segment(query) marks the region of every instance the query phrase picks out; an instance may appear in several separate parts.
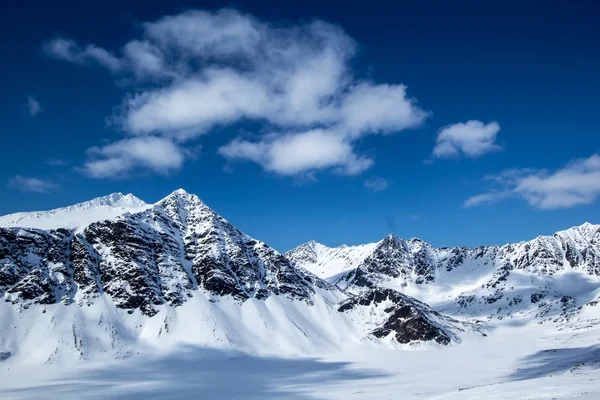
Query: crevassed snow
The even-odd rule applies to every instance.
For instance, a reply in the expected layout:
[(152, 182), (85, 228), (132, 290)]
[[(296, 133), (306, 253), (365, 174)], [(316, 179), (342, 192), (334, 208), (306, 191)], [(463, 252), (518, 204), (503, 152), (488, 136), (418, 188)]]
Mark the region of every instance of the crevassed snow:
[(0, 216), (0, 227), (18, 227), (44, 229), (46, 230), (63, 228), (70, 229), (78, 229), (94, 222), (111, 219), (128, 212), (131, 213), (139, 212), (152, 206), (142, 200), (131, 194), (114, 193), (109, 195), (93, 199), (88, 201), (65, 207), (46, 211), (22, 212)]

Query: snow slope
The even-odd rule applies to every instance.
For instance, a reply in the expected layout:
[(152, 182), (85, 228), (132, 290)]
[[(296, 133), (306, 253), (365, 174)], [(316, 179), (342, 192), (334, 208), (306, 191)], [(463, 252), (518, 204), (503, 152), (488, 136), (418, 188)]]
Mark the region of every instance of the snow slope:
[(62, 228), (71, 229), (77, 229), (98, 221), (108, 219), (112, 219), (127, 212), (132, 213), (138, 212), (147, 208), (151, 207), (143, 201), (131, 194), (114, 193), (109, 195), (97, 198), (70, 206), (47, 211), (23, 212), (0, 216), (0, 227), (19, 227), (43, 229), (45, 230)]
[(310, 241), (301, 245), (296, 248), (285, 253), (286, 256), (312, 273), (323, 279), (342, 273), (359, 266), (365, 259), (376, 247), (378, 243), (373, 243), (355, 246), (349, 246), (345, 245), (331, 248), (314, 241)]
[[(338, 259), (321, 258), (318, 262), (324, 271), (343, 271), (329, 276), (328, 280), (342, 289), (358, 294), (377, 287), (394, 289), (423, 301), (438, 311), (453, 315), (462, 315), (477, 318), (503, 318), (515, 315), (530, 315), (542, 321), (554, 318), (564, 318), (589, 302), (596, 300), (600, 292), (600, 226), (587, 223), (549, 236), (541, 236), (530, 241), (499, 246), (436, 248), (419, 239), (406, 240), (390, 235), (374, 245), (369, 245), (370, 254), (361, 254), (362, 260), (340, 268)], [(301, 245), (299, 249), (286, 253), (297, 265), (309, 268), (315, 264), (303, 256), (306, 245)]]
[(0, 364), (0, 397), (4, 399), (32, 399), (47, 398), (80, 399), (84, 393), (87, 399), (184, 399), (195, 398), (218, 399), (359, 399), (522, 400), (595, 400), (600, 398), (600, 353), (597, 324), (592, 327), (584, 320), (568, 325), (530, 324), (523, 325), (495, 322), (489, 337), (473, 337), (457, 346), (392, 351), (388, 349), (351, 344), (317, 355), (270, 355), (228, 350), (187, 344), (158, 350), (151, 348), (122, 360), (110, 360), (75, 364), (31, 366), (19, 364), (10, 359)]

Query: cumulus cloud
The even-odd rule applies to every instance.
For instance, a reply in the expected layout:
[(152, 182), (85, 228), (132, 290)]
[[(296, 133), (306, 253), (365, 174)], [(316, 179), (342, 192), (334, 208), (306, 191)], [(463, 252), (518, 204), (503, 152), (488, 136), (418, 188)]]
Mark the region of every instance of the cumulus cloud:
[(419, 126), (427, 116), (402, 84), (383, 84), (357, 79), (349, 63), (356, 52), (356, 43), (341, 28), (322, 21), (315, 21), (286, 26), (270, 24), (234, 10), (188, 11), (142, 24), (140, 35), (115, 51), (105, 50), (93, 45), (83, 47), (71, 40), (62, 38), (47, 42), (44, 47), (53, 57), (78, 64), (95, 64), (107, 67), (121, 82), (125, 77), (133, 86), (111, 121), (130, 135), (168, 138), (184, 145), (216, 128), (249, 121), (258, 128), (253, 140), (238, 136), (218, 151), (230, 161), (252, 161), (272, 172), (287, 175), (299, 174), (328, 169), (336, 172), (357, 173), (369, 167), (374, 161), (358, 154), (354, 144), (360, 137), (371, 134), (392, 133)]
[(371, 190), (375, 192), (383, 191), (387, 189), (390, 185), (390, 183), (387, 179), (380, 177), (376, 177), (367, 180), (363, 183), (366, 188)]
[(42, 112), (41, 106), (39, 102), (33, 97), (29, 96), (27, 100), (26, 107), (28, 112), (31, 117), (35, 117), (37, 115)]
[(294, 175), (315, 169), (334, 168), (338, 173), (352, 175), (358, 174), (371, 166), (374, 160), (368, 158), (356, 156), (350, 143), (344, 136), (335, 134), (321, 129), (316, 129), (310, 131), (298, 133), (278, 135), (273, 135), (263, 140), (256, 142), (249, 141), (238, 138), (218, 150), (220, 154), (231, 160), (250, 160), (262, 166), (265, 170), (285, 175)]
[(569, 208), (577, 205), (594, 203), (600, 194), (600, 155), (595, 154), (588, 158), (575, 160), (569, 163), (564, 167), (552, 173), (547, 170), (534, 170), (530, 169), (518, 170), (508, 170), (498, 175), (486, 178), (500, 186), (489, 192), (476, 195), (468, 199), (465, 203), (466, 207), (495, 202), (510, 197), (516, 197), (524, 199), (533, 207), (541, 209), (552, 209)]
[(432, 154), (432, 158), (454, 158), (462, 156), (471, 158), (475, 158), (487, 153), (501, 150), (501, 148), (496, 142), (497, 135), (500, 130), (500, 126), (497, 122), (493, 122), (486, 124), (480, 121), (475, 120), (471, 120), (464, 123), (459, 123), (447, 126), (441, 129), (437, 137), (436, 143)]
[(37, 178), (17, 175), (8, 180), (8, 185), (22, 191), (40, 193), (48, 193), (59, 189), (59, 185), (55, 183)]
[(87, 150), (90, 158), (85, 164), (82, 169), (84, 173), (93, 178), (107, 178), (122, 177), (128, 172), (135, 169), (148, 169), (161, 174), (167, 174), (181, 168), (186, 155), (186, 151), (168, 139), (156, 137), (137, 137), (115, 142), (102, 147), (93, 147)]

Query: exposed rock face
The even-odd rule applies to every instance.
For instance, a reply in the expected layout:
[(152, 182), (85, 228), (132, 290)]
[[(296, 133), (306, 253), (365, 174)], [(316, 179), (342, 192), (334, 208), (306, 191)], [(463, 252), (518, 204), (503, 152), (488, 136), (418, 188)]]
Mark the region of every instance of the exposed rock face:
[[(178, 307), (200, 291), (211, 299), (226, 295), (241, 303), (251, 298), (264, 300), (271, 296), (284, 296), (294, 301), (302, 301), (309, 307), (314, 304), (316, 292), (334, 294), (331, 299), (349, 298), (340, 289), (297, 265), (265, 244), (242, 233), (204, 204), (197, 196), (179, 190), (153, 205), (147, 205), (131, 196), (113, 195), (55, 211), (18, 214), (18, 218), (32, 224), (39, 219), (44, 225), (57, 223), (55, 215), (66, 215), (74, 229), (0, 228), (0, 295), (16, 307), (28, 308), (35, 305), (64, 304), (92, 305), (100, 296), (107, 296), (116, 307), (132, 311), (137, 310), (149, 318), (157, 315), (160, 305)], [(431, 319), (438, 316), (425, 305), (397, 292), (373, 290), (372, 295), (360, 299), (352, 297), (339, 306), (340, 313), (358, 307), (367, 312), (380, 312), (384, 318), (379, 326), (364, 332), (382, 339), (392, 333), (392, 338), (401, 343), (431, 341), (448, 344), (451, 337), (442, 323), (438, 324)], [(404, 266), (394, 261), (406, 250), (404, 244), (391, 237), (369, 256), (368, 271), (398, 275)], [(356, 249), (346, 248), (334, 254), (339, 260), (348, 261)], [(115, 204), (118, 209), (108, 208), (109, 219), (99, 219), (98, 211)], [(133, 213), (124, 211), (124, 204), (143, 209)], [(94, 222), (83, 225), (68, 212)], [(359, 250), (365, 254), (371, 250), (367, 245)], [(80, 353), (81, 344), (75, 339), (75, 348)], [(12, 227), (15, 217), (5, 218)], [(327, 300), (334, 311), (339, 307)], [(73, 324), (74, 338), (78, 328)], [(366, 323), (357, 319), (359, 327)]]
[(0, 294), (4, 294), (7, 301), (15, 303), (21, 303), (26, 306), (30, 304), (50, 304), (60, 301), (68, 304), (74, 291), (74, 284), (69, 266), (69, 244), (72, 239), (72, 233), (67, 230), (59, 230), (48, 232), (32, 229), (8, 229), (0, 228)]
[[(600, 276), (600, 225), (586, 224), (556, 233), (552, 236), (541, 236), (531, 241), (501, 246), (457, 247), (436, 248), (419, 239), (402, 240), (394, 235), (389, 235), (379, 242), (371, 245), (353, 246), (344, 246), (317, 253), (311, 250), (323, 245), (313, 242), (304, 244), (286, 254), (292, 261), (305, 266), (318, 263), (319, 265), (338, 264), (337, 260), (328, 259), (329, 255), (345, 249), (355, 252), (345, 255), (351, 262), (346, 263), (345, 273), (336, 279), (349, 285), (371, 287), (377, 280), (377, 274), (395, 278), (400, 277), (409, 282), (425, 284), (435, 281), (440, 272), (449, 272), (468, 264), (503, 270), (490, 285), (502, 280), (508, 270), (518, 270), (549, 275), (569, 269), (583, 272), (589, 275)], [(328, 274), (326, 270), (321, 277), (333, 277), (336, 273)], [(367, 252), (362, 250), (369, 246)]]
[(449, 344), (453, 336), (445, 326), (433, 319), (443, 318), (440, 314), (432, 310), (426, 305), (399, 292), (389, 289), (378, 288), (367, 291), (358, 296), (349, 299), (342, 303), (338, 310), (343, 313), (362, 307), (367, 307), (380, 310), (382, 322), (370, 332), (376, 337), (383, 338), (392, 335), (398, 343), (405, 344), (417, 341), (421, 342), (434, 341), (440, 344)]
[[(569, 318), (584, 306), (594, 306), (594, 298), (581, 298), (564, 290), (564, 272), (596, 279), (600, 276), (600, 227), (589, 224), (528, 242), (505, 246), (436, 248), (418, 239), (403, 240), (391, 235), (374, 244), (333, 249), (311, 242), (283, 255), (263, 243), (244, 234), (204, 204), (197, 196), (178, 190), (152, 206), (132, 196), (113, 195), (57, 210), (34, 213), (22, 213), (5, 219), (10, 227), (0, 227), (0, 296), (16, 311), (37, 306), (45, 312), (46, 306), (59, 303), (72, 307), (95, 305), (99, 298), (108, 299), (117, 307), (132, 313), (137, 310), (147, 317), (156, 316), (161, 306), (178, 307), (197, 295), (208, 297), (210, 305), (222, 295), (234, 300), (231, 304), (240, 305), (250, 299), (265, 300), (273, 296), (283, 296), (298, 305), (314, 306), (317, 301), (338, 316), (349, 315), (366, 335), (402, 343), (429, 341), (444, 344), (459, 340), (455, 333), (464, 330), (479, 330), (478, 326), (447, 317), (400, 291), (425, 288), (444, 293), (452, 286), (451, 297), (442, 298), (442, 304), (454, 304), (451, 312), (468, 316), (508, 313), (526, 307), (535, 308), (536, 316)], [(71, 228), (42, 229), (34, 225), (37, 220), (44, 226), (58, 224), (64, 215)], [(331, 264), (335, 276), (328, 282), (310, 272), (315, 270), (322, 275)], [(477, 283), (462, 292), (455, 290), (464, 281)], [(31, 226), (22, 228), (12, 226), (21, 219)], [(553, 287), (553, 279), (560, 279), (563, 288)], [(75, 319), (73, 336), (79, 329)], [(108, 217), (103, 219), (99, 213), (105, 211)], [(105, 327), (112, 333), (114, 326)]]
[[(337, 254), (335, 249), (319, 250), (310, 262), (306, 263), (308, 248), (318, 248), (319, 244), (309, 243), (287, 253), (292, 261), (317, 273), (342, 289), (355, 293), (359, 293), (382, 287), (391, 287), (401, 291), (409, 287), (417, 291), (427, 291), (428, 285), (439, 292), (447, 292), (450, 287), (454, 293), (466, 282), (478, 282), (477, 286), (466, 286), (463, 292), (445, 295), (444, 302), (452, 301), (462, 314), (473, 313), (472, 309), (477, 309), (478, 316), (490, 315), (503, 316), (526, 309), (534, 303), (539, 309), (538, 316), (551, 315), (551, 309), (564, 310), (561, 298), (582, 285), (589, 285), (589, 280), (600, 283), (600, 225), (587, 224), (559, 232), (551, 236), (541, 236), (531, 241), (497, 246), (436, 248), (419, 239), (402, 240), (391, 234), (376, 244), (339, 248), (354, 252), (346, 256), (353, 261), (344, 268), (339, 266), (339, 260), (328, 261), (327, 254)], [(563, 279), (557, 276), (566, 276), (574, 282), (566, 286)], [(580, 303), (577, 299), (571, 303), (567, 303), (567, 307), (576, 308)], [(368, 252), (354, 250), (364, 248), (371, 245)], [(311, 269), (316, 265), (320, 266), (318, 271)], [(327, 274), (329, 264), (333, 273)], [(524, 303), (523, 298), (532, 300)]]
[(151, 316), (157, 312), (155, 306), (166, 303), (172, 306), (179, 306), (199, 288), (213, 295), (230, 295), (242, 302), (250, 298), (264, 299), (272, 295), (284, 295), (310, 303), (314, 284), (326, 286), (308, 272), (295, 269), (286, 258), (265, 244), (242, 233), (200, 201), (198, 197), (179, 190), (148, 209), (134, 214), (124, 214), (112, 220), (95, 222), (77, 232), (64, 229), (47, 231), (16, 228), (0, 228), (0, 293), (8, 301), (22, 305), (80, 302), (88, 302), (103, 293), (109, 296), (118, 308), (139, 309), (145, 314)]

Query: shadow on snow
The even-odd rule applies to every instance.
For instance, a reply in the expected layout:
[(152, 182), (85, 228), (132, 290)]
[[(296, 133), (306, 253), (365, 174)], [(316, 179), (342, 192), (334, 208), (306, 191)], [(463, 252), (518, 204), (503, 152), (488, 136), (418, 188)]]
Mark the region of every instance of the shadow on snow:
[(325, 362), (317, 359), (260, 357), (232, 351), (187, 346), (182, 350), (163, 356), (138, 356), (125, 361), (110, 363), (101, 367), (84, 367), (67, 378), (46, 384), (3, 391), (2, 396), (41, 398), (132, 399), (179, 399), (200, 398), (255, 399), (283, 398), (290, 399), (312, 399), (319, 398), (307, 392), (313, 392), (316, 386), (320, 392), (327, 392), (328, 385), (354, 380), (378, 378), (387, 376), (379, 371), (351, 368), (351, 362)]
[(565, 348), (549, 349), (540, 351), (527, 356), (521, 359), (523, 367), (518, 369), (509, 376), (509, 380), (522, 380), (533, 379), (579, 369), (584, 367), (593, 368), (600, 368), (600, 345), (585, 347)]

